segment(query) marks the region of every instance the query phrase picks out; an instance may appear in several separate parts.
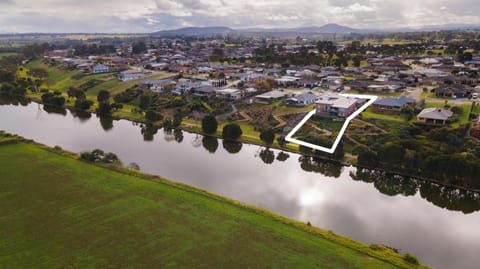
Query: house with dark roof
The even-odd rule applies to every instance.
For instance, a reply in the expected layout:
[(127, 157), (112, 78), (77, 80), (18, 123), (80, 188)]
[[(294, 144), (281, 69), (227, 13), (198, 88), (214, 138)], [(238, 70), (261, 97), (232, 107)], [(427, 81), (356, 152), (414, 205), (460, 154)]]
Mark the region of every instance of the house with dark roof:
[(374, 102), (371, 106), (372, 111), (376, 113), (387, 114), (400, 114), (400, 112), (403, 108), (408, 106), (413, 107), (415, 106), (416, 102), (416, 100), (412, 98), (402, 97), (396, 98), (390, 97), (386, 97), (388, 98), (379, 99)]
[(417, 116), (417, 118), (418, 122), (431, 125), (443, 125), (447, 124), (448, 119), (453, 116), (453, 112), (452, 111), (440, 108), (434, 108), (436, 107), (432, 108), (426, 108), (421, 111)]
[(189, 92), (195, 96), (202, 97), (206, 97), (215, 95), (215, 90), (213, 86), (205, 85), (202, 86), (190, 89), (192, 90)]
[(469, 97), (473, 90), (469, 87), (467, 87), (460, 85), (450, 85), (448, 86), (444, 86), (434, 89), (434, 91), (437, 97), (452, 98), (462, 98)]

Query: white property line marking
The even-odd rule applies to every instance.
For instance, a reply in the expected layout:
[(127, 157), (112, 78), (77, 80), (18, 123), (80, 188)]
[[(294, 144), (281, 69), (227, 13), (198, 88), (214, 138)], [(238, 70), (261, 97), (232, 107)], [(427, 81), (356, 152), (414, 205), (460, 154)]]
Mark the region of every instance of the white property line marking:
[(338, 94), (341, 96), (357, 98), (362, 99), (370, 99), (366, 103), (349, 116), (346, 119), (342, 127), (331, 148), (328, 148), (313, 144), (293, 138), (291, 137), (316, 113), (316, 109), (311, 111), (301, 120), (299, 124), (292, 129), (285, 138), (286, 141), (294, 143), (308, 147), (326, 152), (331, 154), (335, 152), (336, 149), (348, 126), (349, 122), (357, 116), (362, 112), (369, 106), (378, 99), (378, 96), (370, 95), (343, 94)]

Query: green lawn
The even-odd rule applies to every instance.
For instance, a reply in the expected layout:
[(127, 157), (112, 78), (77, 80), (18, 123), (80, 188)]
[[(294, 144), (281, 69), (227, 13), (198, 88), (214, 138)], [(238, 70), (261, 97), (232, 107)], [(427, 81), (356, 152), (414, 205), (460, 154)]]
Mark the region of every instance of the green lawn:
[(370, 107), (365, 110), (365, 111), (361, 113), (362, 117), (362, 119), (367, 120), (372, 118), (374, 119), (378, 119), (390, 121), (399, 122), (405, 122), (405, 120), (402, 116), (398, 115), (393, 115), (376, 113), (372, 112)]
[(0, 52), (0, 59), (5, 57), (18, 55), (18, 53), (12, 52)]
[(196, 189), (157, 178), (141, 175), (134, 172), (119, 172), (79, 161), (66, 154), (32, 144), (20, 144), (0, 145), (0, 264), (5, 268), (423, 268), (408, 265), (400, 256), (384, 248), (370, 247), (319, 229), (315, 228)]
[[(469, 116), (471, 108), (471, 103), (458, 105), (452, 103), (448, 103), (451, 107), (456, 106), (461, 107), (463, 111), (459, 116), (458, 118), (459, 120), (458, 121), (451, 124), (452, 127), (456, 128), (463, 124), (465, 124), (469, 122)], [(428, 108), (435, 107), (440, 108), (444, 108), (445, 104), (444, 102), (442, 103), (433, 103), (427, 102), (429, 103), (425, 103), (425, 107)]]

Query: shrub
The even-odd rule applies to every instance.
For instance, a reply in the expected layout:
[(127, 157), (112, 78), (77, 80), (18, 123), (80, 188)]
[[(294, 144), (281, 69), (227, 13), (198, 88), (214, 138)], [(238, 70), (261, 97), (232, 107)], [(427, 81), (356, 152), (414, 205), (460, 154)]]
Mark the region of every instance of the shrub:
[(416, 265), (419, 265), (419, 262), (417, 257), (408, 253), (404, 255), (403, 259), (408, 263)]

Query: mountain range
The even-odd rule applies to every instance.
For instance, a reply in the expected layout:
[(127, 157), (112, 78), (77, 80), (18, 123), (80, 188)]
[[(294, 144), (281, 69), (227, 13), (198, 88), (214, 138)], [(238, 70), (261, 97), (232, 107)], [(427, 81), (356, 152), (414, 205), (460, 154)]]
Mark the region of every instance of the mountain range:
[(460, 24), (437, 25), (415, 28), (403, 28), (381, 29), (361, 29), (353, 28), (332, 23), (321, 26), (302, 27), (294, 28), (253, 28), (235, 29), (223, 26), (207, 27), (189, 27), (172, 30), (164, 30), (153, 33), (154, 35), (169, 36), (217, 35), (235, 34), (262, 34), (281, 35), (304, 34), (359, 34), (378, 33), (401, 32), (426, 31), (432, 31), (464, 29), (480, 29), (480, 25)]

